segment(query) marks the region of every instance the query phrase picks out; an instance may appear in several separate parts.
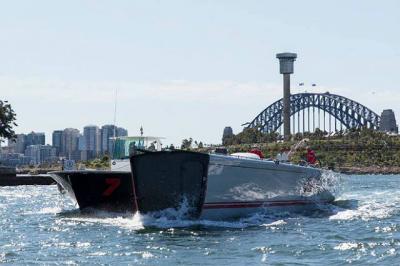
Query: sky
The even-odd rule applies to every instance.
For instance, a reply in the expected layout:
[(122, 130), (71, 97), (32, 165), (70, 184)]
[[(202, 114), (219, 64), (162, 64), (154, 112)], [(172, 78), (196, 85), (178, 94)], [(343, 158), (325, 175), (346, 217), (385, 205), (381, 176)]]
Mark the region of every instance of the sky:
[[(172, 0), (120, 1), (39, 1), (0, 1), (0, 99), (9, 101), (17, 114), (17, 133), (46, 132), (46, 142), (51, 144), (51, 131), (71, 127), (82, 130), (85, 125), (94, 124), (100, 126), (114, 123), (114, 104), (117, 103), (116, 124), (128, 129), (130, 135), (138, 135), (142, 125), (145, 135), (165, 137), (164, 143), (180, 144), (182, 139), (191, 137), (204, 143), (220, 143), (224, 126), (232, 126), (234, 133), (241, 132), (242, 124), (251, 120), (270, 104), (282, 97), (282, 82), (276, 52), (294, 52), (298, 54), (292, 81), (292, 93), (329, 91), (360, 102), (379, 114), (385, 109), (393, 109), (400, 121), (400, 15), (400, 1), (353, 1), (349, 0), (327, 1), (260, 1), (250, 0), (176, 1)], [(297, 86), (304, 81), (305, 87)]]

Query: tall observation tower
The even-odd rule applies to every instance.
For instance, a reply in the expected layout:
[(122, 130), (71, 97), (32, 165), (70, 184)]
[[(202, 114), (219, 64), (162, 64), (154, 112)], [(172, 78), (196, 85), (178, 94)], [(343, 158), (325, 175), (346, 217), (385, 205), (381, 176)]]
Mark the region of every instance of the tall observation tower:
[(295, 61), (297, 57), (297, 53), (280, 53), (275, 56), (279, 59), (280, 65), (280, 73), (283, 74), (283, 118), (284, 134), (285, 140), (289, 139), (291, 131), (290, 126), (290, 76), (293, 72), (294, 67), (293, 66)]

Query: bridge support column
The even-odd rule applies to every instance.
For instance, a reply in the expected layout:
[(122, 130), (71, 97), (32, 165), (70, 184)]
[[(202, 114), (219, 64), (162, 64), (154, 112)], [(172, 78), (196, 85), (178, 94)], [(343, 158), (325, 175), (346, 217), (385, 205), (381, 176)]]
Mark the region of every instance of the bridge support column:
[(280, 62), (280, 73), (283, 74), (283, 87), (284, 91), (283, 96), (283, 122), (284, 134), (285, 140), (289, 140), (291, 132), (290, 127), (290, 76), (293, 72), (293, 68), (294, 62), (297, 58), (297, 54), (293, 53), (280, 53), (276, 55)]

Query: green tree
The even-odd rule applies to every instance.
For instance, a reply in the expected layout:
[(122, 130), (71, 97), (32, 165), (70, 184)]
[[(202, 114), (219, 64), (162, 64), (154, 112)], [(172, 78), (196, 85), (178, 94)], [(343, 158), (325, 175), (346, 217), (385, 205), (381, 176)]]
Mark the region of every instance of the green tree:
[(195, 146), (200, 149), (204, 147), (204, 144), (200, 141), (201, 142), (195, 141), (194, 142)]
[(16, 115), (14, 111), (8, 101), (4, 101), (0, 100), (0, 141), (3, 138), (11, 139), (15, 139), (15, 133), (13, 129), (13, 127), (18, 125), (15, 123), (16, 117)]
[(264, 135), (258, 129), (254, 128), (246, 128), (240, 133), (235, 136), (236, 141), (234, 141), (238, 144), (245, 144), (258, 143), (263, 142), (263, 139)]
[(108, 163), (110, 160), (109, 154), (108, 156), (107, 154), (105, 155), (101, 158), (101, 162), (104, 163)]
[(182, 140), (181, 149), (186, 150), (190, 149), (192, 145), (193, 139), (191, 138), (187, 139)]
[(328, 133), (325, 131), (320, 130), (322, 129), (316, 128), (314, 132), (313, 134), (312, 132), (312, 138), (318, 140), (320, 140), (324, 138)]
[(299, 132), (294, 135), (294, 139), (295, 141), (299, 141), (303, 139), (303, 134)]

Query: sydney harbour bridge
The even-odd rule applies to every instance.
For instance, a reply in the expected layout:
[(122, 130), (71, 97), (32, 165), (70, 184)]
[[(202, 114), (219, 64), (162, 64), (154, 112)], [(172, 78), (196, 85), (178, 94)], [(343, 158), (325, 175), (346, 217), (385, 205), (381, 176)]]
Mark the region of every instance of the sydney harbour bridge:
[[(342, 96), (333, 94), (327, 92), (325, 93), (304, 93), (292, 94), (289, 98), (290, 108), (289, 116), (290, 114), (291, 133), (302, 132), (313, 132), (317, 128), (329, 132), (333, 132), (344, 129), (365, 127), (373, 129), (379, 129), (380, 121), (380, 116), (367, 107), (355, 101)], [(250, 122), (247, 125), (248, 128), (256, 128), (265, 133), (276, 132), (283, 128), (284, 118), (283, 119), (284, 102), (282, 98), (267, 107)]]
[(397, 131), (394, 115), (392, 110), (386, 110), (381, 114), (384, 115), (389, 111), (389, 120), (386, 114), (385, 119), (381, 118), (378, 114), (365, 106), (355, 101), (345, 97), (327, 92), (325, 93), (306, 93), (290, 94), (290, 76), (294, 71), (293, 65), (297, 57), (296, 53), (281, 53), (276, 56), (279, 60), (280, 64), (280, 73), (283, 74), (283, 98), (271, 104), (255, 117), (252, 121), (245, 124), (248, 128), (255, 128), (263, 132), (268, 133), (279, 131), (287, 138), (294, 133), (314, 132), (318, 128), (321, 130), (329, 132), (335, 132), (339, 130), (354, 128), (368, 128), (377, 130), (382, 129), (382, 125), (386, 124), (387, 120), (391, 121), (393, 131)]

